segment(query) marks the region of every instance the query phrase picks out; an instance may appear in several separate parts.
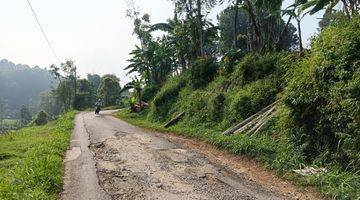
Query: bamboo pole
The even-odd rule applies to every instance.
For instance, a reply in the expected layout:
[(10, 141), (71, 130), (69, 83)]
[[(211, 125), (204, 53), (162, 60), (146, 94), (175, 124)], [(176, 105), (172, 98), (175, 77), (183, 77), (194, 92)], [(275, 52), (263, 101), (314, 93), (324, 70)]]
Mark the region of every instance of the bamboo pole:
[(267, 106), (258, 112), (251, 116), (246, 119), (238, 124), (228, 129), (221, 134), (225, 135), (230, 135), (234, 133), (234, 132), (238, 130), (242, 127), (247, 124), (260, 115), (272, 108), (277, 102), (277, 101)]

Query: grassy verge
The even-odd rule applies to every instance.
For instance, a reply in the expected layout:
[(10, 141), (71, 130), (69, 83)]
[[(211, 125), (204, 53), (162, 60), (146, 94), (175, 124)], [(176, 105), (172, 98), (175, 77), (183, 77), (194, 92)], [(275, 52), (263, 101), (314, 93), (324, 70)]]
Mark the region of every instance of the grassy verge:
[(201, 127), (192, 127), (180, 122), (178, 125), (165, 129), (162, 124), (147, 121), (147, 110), (140, 113), (132, 113), (127, 110), (120, 110), (115, 116), (137, 126), (165, 132), (173, 132), (188, 137), (201, 139), (219, 148), (235, 154), (240, 154), (245, 155), (258, 161), (267, 168), (276, 171), (279, 176), (287, 180), (291, 180), (294, 184), (302, 187), (309, 186), (316, 187), (322, 195), (335, 199), (360, 199), (360, 175), (355, 172), (347, 172), (336, 166), (327, 166), (328, 173), (321, 175), (316, 175), (305, 177), (301, 177), (291, 171), (294, 169), (298, 169), (308, 164), (292, 144), (283, 138), (269, 137), (269, 133), (265, 133), (251, 137), (241, 135), (225, 136), (221, 135), (218, 131)]
[(0, 199), (56, 199), (58, 194), (62, 190), (63, 163), (62, 159), (70, 141), (71, 133), (73, 126), (73, 119), (76, 113), (74, 110), (62, 116), (57, 120), (50, 123), (44, 126), (37, 126), (25, 128), (2, 136), (0, 136)]

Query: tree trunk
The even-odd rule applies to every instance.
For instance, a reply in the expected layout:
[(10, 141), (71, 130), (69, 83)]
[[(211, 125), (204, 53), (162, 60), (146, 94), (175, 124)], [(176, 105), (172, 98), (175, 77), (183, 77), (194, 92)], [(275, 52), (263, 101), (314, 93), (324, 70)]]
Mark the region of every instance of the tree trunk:
[(234, 9), (234, 33), (233, 38), (234, 36), (233, 41), (234, 39), (233, 44), (234, 45), (233, 48), (236, 49), (237, 49), (237, 38), (238, 32), (237, 27), (238, 21), (239, 5), (241, 0), (236, 0), (235, 6)]
[(279, 51), (280, 49), (280, 45), (286, 32), (289, 25), (293, 16), (291, 15), (290, 15), (285, 26), (280, 33), (280, 34), (277, 41), (275, 45), (276, 51)]
[(299, 39), (299, 46), (300, 54), (304, 53), (303, 52), (302, 36), (301, 29), (301, 21), (299, 20), (297, 20), (298, 33)]
[(198, 34), (199, 51), (199, 56), (203, 56), (204, 54), (203, 46), (204, 46), (203, 30), (202, 17), (202, 4), (201, 0), (197, 0), (197, 12), (196, 19), (197, 17)]
[(141, 90), (137, 90), (138, 95), (137, 95), (138, 97), (138, 101), (140, 109), (141, 111), (142, 109), (142, 105), (141, 94)]
[(350, 19), (351, 18), (350, 11), (349, 13), (347, 2), (345, 0), (341, 0), (344, 5), (344, 10), (346, 14), (346, 16)]
[(250, 15), (247, 19), (247, 28), (246, 32), (247, 30), (246, 36), (247, 34), (247, 49), (248, 51), (252, 51), (253, 49), (252, 45), (253, 43), (253, 33), (252, 29)]
[(260, 30), (260, 26), (256, 19), (256, 18), (253, 7), (252, 2), (251, 4), (250, 0), (245, 0), (247, 4), (247, 10), (249, 14), (251, 21), (253, 25), (254, 30), (257, 37), (257, 43), (259, 44), (256, 44), (256, 48), (258, 49), (258, 48), (262, 42), (261, 32)]
[(73, 107), (75, 107), (75, 105), (77, 97), (77, 74), (76, 70), (77, 70), (76, 66), (74, 66), (75, 70), (74, 75), (74, 94)]
[(264, 44), (265, 48), (263, 49), (273, 51), (274, 49), (273, 36), (273, 32), (274, 20), (275, 20), (274, 16), (270, 16), (268, 19), (267, 30), (267, 40), (265, 46)]

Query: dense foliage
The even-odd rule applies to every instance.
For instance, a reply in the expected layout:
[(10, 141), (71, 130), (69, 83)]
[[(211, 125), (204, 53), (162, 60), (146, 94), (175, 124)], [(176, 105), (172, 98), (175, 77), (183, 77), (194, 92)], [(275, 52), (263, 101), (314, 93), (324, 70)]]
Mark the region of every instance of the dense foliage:
[(325, 29), (319, 37), (314, 41), (311, 55), (297, 67), (290, 82), (284, 94), (284, 102), (290, 108), (292, 125), (291, 130), (294, 142), (299, 145), (309, 158), (313, 158), (322, 154), (323, 162), (328, 162), (334, 160), (346, 168), (360, 169), (360, 151), (358, 143), (360, 142), (360, 78), (360, 67), (359, 63), (360, 53), (360, 19), (357, 18), (349, 22), (342, 22)]
[[(172, 66), (173, 72), (166, 75), (166, 80), (158, 84), (145, 82), (145, 88), (152, 88), (151, 95), (147, 95), (147, 100), (151, 101), (149, 109), (138, 113), (121, 112), (119, 116), (141, 125), (162, 130), (162, 125), (180, 113), (185, 112), (183, 118), (170, 130), (203, 139), (221, 148), (254, 157), (270, 168), (276, 170), (285, 177), (298, 181), (306, 185), (317, 186), (322, 193), (337, 199), (357, 199), (360, 195), (356, 189), (359, 185), (360, 155), (359, 143), (360, 117), (360, 68), (359, 64), (360, 54), (360, 21), (355, 11), (342, 15), (340, 10), (328, 21), (323, 21), (322, 32), (312, 42), (311, 49), (305, 50), (298, 40), (301, 36), (301, 20), (307, 14), (327, 7), (327, 17), (332, 11), (334, 2), (318, 1), (298, 1), (282, 13), (290, 18), (287, 22), (280, 20), (276, 14), (266, 15), (277, 10), (278, 3), (271, 4), (267, 1), (236, 1), (220, 15), (220, 37), (212, 37), (208, 44), (204, 38), (206, 18), (202, 18), (201, 27), (195, 13), (187, 13), (200, 7), (196, 4), (187, 5), (188, 1), (182, 1), (179, 13), (185, 13), (185, 18), (179, 18), (176, 12), (174, 18), (167, 23), (157, 24), (153, 27), (160, 27), (168, 33), (160, 43), (168, 39), (172, 42), (181, 40), (179, 33), (187, 35), (188, 45), (199, 48), (203, 45), (203, 50), (194, 51), (194, 57), (188, 56), (181, 46), (173, 46)], [(244, 134), (228, 137), (218, 134), (254, 114), (275, 101), (277, 105), (277, 111), (259, 134), (254, 136), (248, 136)], [(305, 166), (324, 167), (330, 170), (325, 174), (303, 178), (295, 176), (291, 171)], [(297, 30), (298, 37), (294, 35), (294, 28), (289, 22), (294, 18), (298, 25)], [(193, 33), (176, 32), (187, 26), (195, 29)], [(160, 88), (152, 99), (155, 88)], [(344, 4), (344, 9), (352, 7)]]

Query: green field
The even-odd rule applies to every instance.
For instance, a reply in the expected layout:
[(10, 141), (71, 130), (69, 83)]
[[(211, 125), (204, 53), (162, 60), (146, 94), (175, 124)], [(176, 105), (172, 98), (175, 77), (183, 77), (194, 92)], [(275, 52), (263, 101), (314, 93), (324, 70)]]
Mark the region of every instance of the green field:
[(58, 119), (44, 126), (37, 126), (24, 128), (6, 135), (0, 136), (0, 199), (56, 199), (58, 194), (62, 190), (63, 163), (62, 159), (66, 150), (69, 145), (70, 141), (71, 132), (73, 128), (73, 119), (76, 112), (69, 112)]
[(17, 125), (19, 122), (19, 120), (15, 119), (4, 119), (3, 124), (6, 125)]

